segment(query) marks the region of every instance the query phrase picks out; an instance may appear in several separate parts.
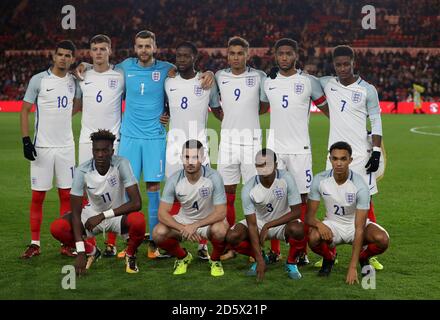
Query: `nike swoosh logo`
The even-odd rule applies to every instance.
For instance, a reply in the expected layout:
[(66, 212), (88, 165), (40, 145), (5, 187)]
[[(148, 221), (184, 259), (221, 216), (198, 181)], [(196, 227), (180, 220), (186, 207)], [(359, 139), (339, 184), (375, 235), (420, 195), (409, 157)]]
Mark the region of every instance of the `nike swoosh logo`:
[(182, 197), (187, 196), (182, 194), (177, 194), (178, 197)]
[(137, 75), (134, 74), (128, 74), (127, 77), (133, 77)]
[(93, 82), (85, 82), (85, 85), (91, 84)]
[(230, 82), (231, 81), (222, 81), (222, 84), (226, 84)]
[(276, 89), (276, 87), (275, 87), (271, 88), (268, 89), (271, 90)]
[(88, 189), (95, 189), (97, 188), (87, 186)]
[(336, 89), (332, 88), (331, 87), (331, 91), (338, 91)]
[(326, 196), (330, 196), (331, 194), (323, 192), (323, 195)]
[(178, 89), (172, 89), (171, 87), (170, 91), (176, 91)]
[(46, 89), (47, 92), (54, 90), (54, 88), (50, 89)]

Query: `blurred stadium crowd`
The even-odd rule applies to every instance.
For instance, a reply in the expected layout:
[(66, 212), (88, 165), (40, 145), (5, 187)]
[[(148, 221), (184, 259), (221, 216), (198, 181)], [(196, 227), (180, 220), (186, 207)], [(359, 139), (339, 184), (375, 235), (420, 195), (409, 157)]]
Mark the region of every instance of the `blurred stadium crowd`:
[[(44, 54), (31, 55), (25, 50), (37, 50), (52, 49), (60, 39), (72, 39), (79, 49), (87, 49), (89, 38), (98, 33), (105, 33), (111, 36), (115, 52), (112, 62), (118, 62), (129, 55), (135, 33), (146, 27), (156, 33), (159, 48), (173, 48), (182, 40), (192, 40), (199, 48), (224, 48), (230, 36), (239, 35), (247, 39), (253, 47), (271, 47), (280, 37), (290, 37), (300, 41), (301, 55), (298, 66), (317, 76), (333, 74), (330, 54), (320, 49), (346, 43), (354, 47), (440, 48), (440, 36), (436, 30), (440, 29), (440, 0), (373, 0), (369, 1), (331, 0), (284, 1), (280, 0), (249, 0), (243, 1), (209, 0), (204, 1), (160, 0), (145, 1), (133, 0), (90, 0), (86, 1), (72, 0), (68, 3), (76, 8), (76, 30), (62, 30), (61, 25), (63, 3), (55, 0), (21, 0), (0, 2), (0, 100), (21, 100), (28, 81), (32, 75), (48, 67), (50, 62)], [(376, 86), (381, 100), (394, 100), (403, 101), (408, 99), (413, 82), (425, 86), (424, 101), (440, 100), (440, 56), (422, 50), (414, 56), (408, 52), (385, 52), (357, 52), (356, 68), (362, 77)], [(226, 66), (225, 57), (220, 51), (209, 53), (201, 51), (199, 69), (216, 71)], [(360, 28), (363, 15), (360, 10), (364, 4), (374, 5), (377, 15), (376, 30)], [(270, 49), (265, 54), (251, 57), (250, 65), (268, 72), (273, 62)], [(173, 50), (163, 50), (158, 57), (173, 62)], [(24, 50), (19, 56), (7, 56), (6, 50)]]

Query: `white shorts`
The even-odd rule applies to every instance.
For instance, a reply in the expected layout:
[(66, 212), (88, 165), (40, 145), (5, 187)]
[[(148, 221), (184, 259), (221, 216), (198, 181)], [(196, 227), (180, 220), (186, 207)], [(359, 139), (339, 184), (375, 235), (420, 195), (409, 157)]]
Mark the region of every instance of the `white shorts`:
[[(354, 172), (362, 176), (364, 180), (369, 188), (370, 195), (373, 195), (379, 192), (378, 191), (376, 180), (377, 172), (367, 174), (365, 166), (370, 158), (370, 154), (368, 153), (363, 156), (359, 156), (353, 157), (353, 161), (350, 165), (350, 169)], [(327, 156), (326, 170), (332, 169), (332, 167), (329, 159)]]
[[(183, 169), (182, 158), (181, 160), (182, 152), (182, 144), (169, 142), (168, 141), (166, 149), (166, 159), (165, 174), (168, 179), (171, 176), (179, 170)], [(205, 160), (202, 164), (209, 167), (210, 166), (210, 162), (208, 148), (204, 147)]]
[[(276, 239), (284, 241), (286, 241), (285, 232), (286, 223), (269, 229), (268, 232), (267, 238), (270, 239)], [(266, 223), (267, 222), (257, 219), (257, 224), (258, 232), (261, 232), (261, 230)], [(247, 221), (248, 220), (244, 219), (238, 222), (248, 228)], [(230, 229), (234, 229), (234, 225), (233, 227)], [(299, 218), (298, 221), (300, 221)]]
[[(323, 223), (330, 228), (333, 234), (333, 240), (332, 245), (346, 244), (350, 244), (354, 241), (355, 229), (355, 222), (349, 224), (345, 223), (341, 223), (333, 220), (323, 219)], [(365, 227), (372, 223), (368, 218)]]
[(36, 147), (37, 156), (35, 161), (31, 161), (30, 171), (31, 179), (31, 189), (37, 191), (47, 191), (51, 189), (53, 178), (55, 173), (57, 188), (63, 189), (67, 189), (71, 188), (75, 166), (75, 146), (70, 147), (44, 148)]
[[(121, 223), (123, 215), (119, 216), (113, 217), (112, 218), (103, 220), (100, 224), (95, 227), (91, 232), (86, 229), (87, 237), (92, 237), (102, 233), (109, 232), (118, 233), (116, 234), (121, 235)], [(100, 214), (102, 212), (97, 212), (92, 209), (90, 205), (86, 205), (83, 209), (81, 215), (81, 220), (84, 227), (88, 219), (92, 217)]]
[(261, 144), (259, 140), (253, 145), (244, 145), (220, 143), (219, 150), (218, 164), (217, 169), (223, 179), (225, 185), (234, 185), (239, 184), (241, 177), (243, 184), (256, 175), (257, 173), (255, 166), (255, 156), (257, 152), (261, 150)]
[(313, 177), (312, 166), (312, 154), (277, 154), (278, 164), (278, 169), (285, 169), (294, 177), (298, 190), (300, 194), (305, 194), (309, 193)]
[[(173, 216), (173, 217), (176, 221), (177, 222), (184, 225), (188, 225), (193, 223), (196, 221), (183, 215), (179, 214), (176, 215)], [(207, 226), (201, 227), (197, 229), (197, 234), (206, 239), (208, 239), (208, 230), (210, 226), (209, 225)]]
[[(87, 161), (93, 158), (92, 149), (92, 143), (90, 142), (86, 143), (79, 143), (79, 152), (78, 165), (82, 164), (82, 163)], [(119, 140), (118, 140), (114, 142), (114, 154), (117, 155), (119, 143)]]

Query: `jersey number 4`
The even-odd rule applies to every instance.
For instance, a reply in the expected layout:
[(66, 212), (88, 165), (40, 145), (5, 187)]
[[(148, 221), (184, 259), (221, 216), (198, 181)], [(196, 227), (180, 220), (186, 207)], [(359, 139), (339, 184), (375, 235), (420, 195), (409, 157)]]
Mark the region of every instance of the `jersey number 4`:
[(198, 212), (199, 208), (198, 203), (196, 200), (192, 206), (192, 208), (196, 209)]

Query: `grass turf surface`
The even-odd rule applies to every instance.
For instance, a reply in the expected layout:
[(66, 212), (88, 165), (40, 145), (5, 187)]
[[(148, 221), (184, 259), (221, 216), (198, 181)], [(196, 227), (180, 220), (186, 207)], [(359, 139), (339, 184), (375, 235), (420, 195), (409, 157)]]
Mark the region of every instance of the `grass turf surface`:
[[(387, 160), (385, 178), (379, 182), (379, 193), (374, 200), (378, 222), (388, 230), (391, 238), (390, 249), (378, 258), (385, 266), (384, 270), (376, 274), (376, 290), (365, 290), (359, 285), (349, 286), (344, 283), (351, 252), (351, 246), (338, 246), (339, 262), (328, 279), (318, 278), (313, 263), (319, 258), (309, 250), (310, 265), (299, 269), (304, 277), (299, 281), (289, 280), (284, 271), (284, 261), (269, 266), (264, 282), (259, 283), (243, 274), (248, 267), (247, 257), (241, 256), (223, 263), (225, 276), (216, 279), (210, 276), (208, 263), (194, 259), (186, 275), (172, 276), (173, 259), (151, 261), (146, 258), (146, 245), (141, 246), (138, 255), (139, 274), (133, 275), (126, 274), (123, 260), (104, 258), (94, 264), (86, 277), (77, 280), (75, 290), (64, 290), (61, 286), (63, 265), (74, 264), (74, 259), (60, 256), (58, 243), (49, 234), (49, 225), (58, 215), (58, 198), (55, 188), (48, 192), (44, 205), (44, 213), (41, 236), (42, 255), (24, 262), (18, 258), (30, 240), (29, 219), (30, 192), (29, 163), (23, 158), (19, 126), (19, 114), (0, 113), (1, 172), (0, 179), (1, 238), (0, 247), (0, 299), (217, 299), (414, 299), (440, 299), (440, 291), (436, 279), (439, 272), (438, 251), (440, 236), (438, 229), (438, 201), (440, 136), (416, 134), (409, 131), (412, 127), (429, 126), (422, 131), (438, 133), (440, 117), (424, 115), (383, 115), (383, 123)], [(323, 115), (311, 115), (310, 130), (313, 147), (313, 169), (315, 174), (324, 169), (328, 135), (328, 121)], [(77, 115), (74, 119), (74, 132), (77, 142), (81, 119)], [(243, 218), (239, 193), (236, 202), (237, 220)], [(219, 130), (219, 123), (210, 114), (209, 127)], [(147, 206), (145, 185), (141, 184), (144, 213)], [(266, 115), (261, 117), (262, 128), (267, 128), (270, 118)], [(184, 243), (196, 256), (197, 244)], [(102, 249), (104, 239), (98, 235), (98, 244)], [(287, 246), (282, 243), (282, 253), (286, 258)], [(118, 238), (118, 248), (123, 249), (123, 242)]]

